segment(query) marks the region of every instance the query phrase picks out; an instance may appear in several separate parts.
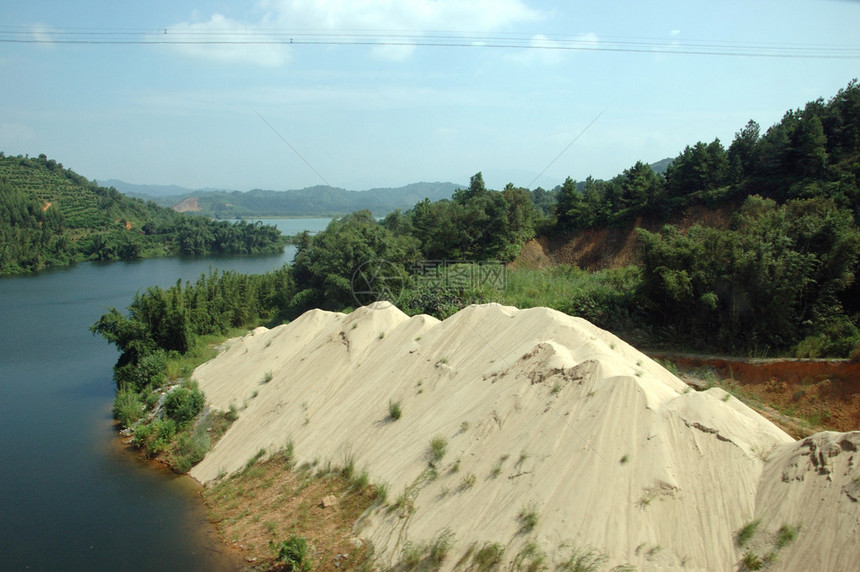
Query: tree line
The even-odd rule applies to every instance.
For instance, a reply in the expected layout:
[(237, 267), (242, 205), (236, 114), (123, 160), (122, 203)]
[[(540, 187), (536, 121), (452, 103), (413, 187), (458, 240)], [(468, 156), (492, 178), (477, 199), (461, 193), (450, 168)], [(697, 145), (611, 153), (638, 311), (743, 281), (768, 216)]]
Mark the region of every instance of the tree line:
[[(797, 352), (812, 355), (845, 355), (860, 343), (860, 293), (855, 279), (860, 248), (857, 217), (860, 212), (860, 87), (854, 80), (829, 101), (818, 100), (790, 113), (763, 134), (752, 120), (738, 133), (728, 150), (717, 141), (685, 147), (662, 176), (640, 161), (609, 182), (588, 179), (580, 186), (570, 179), (552, 192), (508, 186), (500, 191), (487, 189), (480, 171), (449, 200), (421, 201), (406, 212), (397, 210), (379, 221), (365, 210), (333, 220), (325, 232), (295, 236), (297, 251), (293, 264), (277, 273), (280, 291), (275, 297), (269, 288), (263, 301), (234, 288), (204, 290), (238, 308), (253, 304), (240, 315), (246, 320), (262, 316), (289, 319), (312, 307), (337, 310), (354, 306), (353, 281), (357, 268), (371, 260), (386, 260), (386, 270), (404, 286), (400, 301), (406, 311), (438, 313), (440, 308), (488, 297), (486, 292), (469, 292), (469, 286), (430, 288), (414, 276), (415, 261), (511, 261), (538, 231), (558, 234), (630, 220), (632, 216), (649, 215), (659, 221), (661, 215), (693, 204), (736, 204), (736, 211), (729, 230), (695, 226), (686, 233), (667, 225), (660, 234), (640, 230), (640, 258), (632, 291), (622, 296), (629, 308), (619, 309), (615, 301), (608, 312), (622, 311), (646, 324), (652, 340), (729, 352)], [(133, 308), (152, 296), (162, 301), (156, 307), (193, 325), (187, 331), (202, 333), (205, 313), (197, 317), (182, 304), (206, 298), (198, 285), (176, 285), (169, 295), (156, 290), (142, 295)], [(203, 283), (229, 279), (210, 276)], [(170, 300), (182, 303), (172, 310)], [(584, 306), (572, 302), (566, 309)]]

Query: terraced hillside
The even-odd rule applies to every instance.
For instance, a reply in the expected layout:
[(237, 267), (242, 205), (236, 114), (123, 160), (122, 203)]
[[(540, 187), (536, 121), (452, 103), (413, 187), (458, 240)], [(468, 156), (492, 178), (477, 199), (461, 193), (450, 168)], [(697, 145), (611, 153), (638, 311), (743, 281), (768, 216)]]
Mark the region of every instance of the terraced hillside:
[(127, 197), (113, 188), (101, 187), (44, 155), (34, 158), (0, 154), (0, 275), (27, 272), (89, 259), (109, 260), (184, 254), (246, 254), (282, 251), (285, 241), (275, 227), (254, 225), (242, 222), (233, 224), (186, 216), (153, 203)]

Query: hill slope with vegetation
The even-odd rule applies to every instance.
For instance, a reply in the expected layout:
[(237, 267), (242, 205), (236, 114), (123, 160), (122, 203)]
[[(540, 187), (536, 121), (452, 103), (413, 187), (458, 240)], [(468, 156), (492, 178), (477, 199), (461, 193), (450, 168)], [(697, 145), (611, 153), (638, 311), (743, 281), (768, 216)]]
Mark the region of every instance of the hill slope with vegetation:
[(111, 181), (120, 191), (146, 199), (151, 199), (159, 205), (173, 207), (193, 198), (196, 205), (195, 212), (208, 216), (222, 218), (272, 216), (338, 216), (361, 210), (369, 210), (376, 216), (383, 216), (397, 209), (407, 209), (423, 199), (438, 200), (450, 198), (459, 186), (452, 183), (434, 182), (419, 182), (396, 188), (378, 188), (361, 191), (354, 191), (323, 185), (294, 190), (279, 191), (256, 189), (245, 192), (205, 189), (196, 190), (128, 184), (121, 181)]
[(189, 217), (152, 203), (127, 197), (112, 188), (101, 187), (43, 155), (36, 158), (0, 154), (0, 275), (28, 272), (85, 260), (110, 260), (171, 255), (250, 254), (283, 251), (285, 240), (276, 228), (257, 224), (217, 222), (198, 217)]

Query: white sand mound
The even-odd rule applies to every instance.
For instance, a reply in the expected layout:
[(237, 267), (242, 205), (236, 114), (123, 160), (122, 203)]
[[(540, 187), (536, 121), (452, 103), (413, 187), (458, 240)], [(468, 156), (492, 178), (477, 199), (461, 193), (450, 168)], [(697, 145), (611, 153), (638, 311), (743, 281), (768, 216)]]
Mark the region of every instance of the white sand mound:
[[(365, 517), (357, 534), (372, 541), (386, 563), (396, 562), (406, 542), (426, 542), (448, 528), (457, 538), (446, 564), (450, 569), (469, 548), (499, 542), (509, 562), (533, 540), (552, 564), (569, 558), (575, 549), (594, 549), (606, 554), (605, 568), (628, 563), (640, 570), (736, 570), (747, 551), (763, 559), (773, 552), (779, 570), (849, 570), (860, 561), (860, 468), (860, 433), (823, 433), (798, 443), (757, 413), (719, 389), (696, 392), (627, 343), (581, 319), (543, 308), (523, 310), (495, 305), (469, 307), (442, 322), (427, 316), (409, 317), (390, 305), (378, 304), (347, 315), (313, 310), (291, 323), (233, 340), (225, 352), (197, 369), (194, 375), (212, 406), (226, 410), (232, 403), (240, 408), (239, 419), (190, 475), (204, 482), (239, 469), (262, 448), (273, 452), (292, 440), (298, 463), (344, 464), (350, 458), (376, 482), (389, 483), (389, 502), (402, 495), (415, 510), (378, 508)], [(435, 436), (445, 440), (446, 454), (430, 472), (427, 453)], [(753, 538), (739, 547), (736, 533), (758, 519)], [(394, 422), (387, 414), (390, 400), (401, 404), (402, 417)], [(782, 526), (784, 539), (799, 526), (790, 543), (777, 541)], [(531, 531), (522, 515), (538, 516)]]

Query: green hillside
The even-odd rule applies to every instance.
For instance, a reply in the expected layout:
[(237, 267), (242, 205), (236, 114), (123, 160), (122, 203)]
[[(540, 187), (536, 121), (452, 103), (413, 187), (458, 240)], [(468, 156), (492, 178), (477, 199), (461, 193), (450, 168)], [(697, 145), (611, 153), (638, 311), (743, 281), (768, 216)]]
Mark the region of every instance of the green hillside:
[[(432, 201), (449, 199), (459, 187), (453, 183), (433, 182), (420, 182), (396, 188), (378, 188), (361, 191), (352, 191), (324, 185), (319, 185), (302, 189), (282, 191), (255, 189), (246, 192), (204, 189), (182, 189), (178, 187), (165, 187), (129, 184), (121, 181), (110, 181), (118, 190), (131, 196), (151, 199), (161, 206), (173, 206), (189, 198), (194, 197), (202, 215), (223, 218), (266, 216), (338, 216), (361, 210), (369, 210), (376, 216), (383, 216), (398, 209), (405, 210), (428, 197)], [(167, 190), (182, 191), (167, 194)]]
[(189, 217), (152, 203), (127, 197), (113, 188), (101, 187), (43, 155), (36, 158), (0, 154), (0, 275), (34, 271), (47, 267), (67, 265), (75, 261), (129, 259), (181, 254), (192, 255), (279, 252), (286, 241), (274, 227), (241, 223), (214, 222), (200, 217)]

